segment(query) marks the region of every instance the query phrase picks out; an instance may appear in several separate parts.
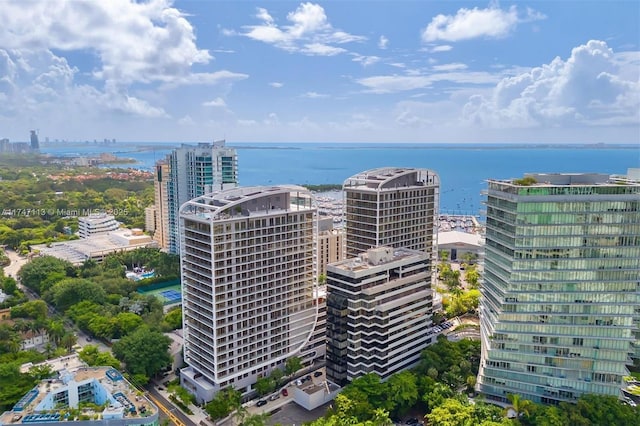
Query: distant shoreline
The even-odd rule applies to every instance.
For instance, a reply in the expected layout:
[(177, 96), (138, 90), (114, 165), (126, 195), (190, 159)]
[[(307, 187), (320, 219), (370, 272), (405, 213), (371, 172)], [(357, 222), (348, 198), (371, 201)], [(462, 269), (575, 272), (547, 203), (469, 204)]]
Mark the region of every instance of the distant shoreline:
[[(227, 146), (240, 150), (260, 149), (279, 150), (298, 150), (311, 148), (332, 150), (337, 149), (343, 150), (348, 149), (358, 150), (363, 149), (384, 149), (397, 148), (426, 150), (435, 149), (468, 150), (468, 149), (489, 150), (547, 149), (551, 150), (558, 149), (607, 149), (640, 150), (639, 145), (622, 143), (614, 144), (599, 143), (587, 144), (534, 143), (527, 144), (519, 143), (415, 143), (400, 142), (390, 143), (378, 143), (356, 142), (343, 143), (337, 142), (308, 143), (302, 142), (227, 142)], [(111, 145), (110, 148), (135, 148), (137, 152), (157, 150), (169, 150), (184, 145), (196, 145), (200, 142), (118, 142)], [(103, 144), (89, 144), (81, 142), (70, 142), (68, 143), (51, 143), (41, 146), (42, 150), (62, 148), (86, 147), (107, 148)]]

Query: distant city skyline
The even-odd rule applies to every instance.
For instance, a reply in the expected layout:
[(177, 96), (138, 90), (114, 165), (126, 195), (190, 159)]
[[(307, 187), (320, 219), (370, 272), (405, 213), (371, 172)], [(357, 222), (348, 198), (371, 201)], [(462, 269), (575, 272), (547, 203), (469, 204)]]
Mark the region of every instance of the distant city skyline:
[(245, 142), (603, 143), (640, 143), (640, 5), (633, 1), (510, 2), (362, 1), (275, 2), (182, 0), (85, 2), (62, 0), (56, 2), (6, 0), (0, 12), (4, 24), (0, 31), (0, 138), (27, 142), (30, 129), (38, 129), (39, 138), (82, 141), (107, 138), (122, 141), (190, 142), (223, 139)]

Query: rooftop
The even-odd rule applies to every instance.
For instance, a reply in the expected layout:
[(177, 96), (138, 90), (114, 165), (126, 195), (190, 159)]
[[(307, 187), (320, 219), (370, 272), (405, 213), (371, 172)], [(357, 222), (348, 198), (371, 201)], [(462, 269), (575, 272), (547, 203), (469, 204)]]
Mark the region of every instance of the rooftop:
[(358, 272), (367, 270), (404, 259), (408, 259), (414, 257), (426, 257), (425, 253), (404, 248), (377, 247), (369, 249), (367, 252), (361, 254), (357, 257), (330, 264), (326, 267), (329, 269), (336, 269), (344, 271)]
[(134, 230), (124, 229), (119, 229), (103, 234), (96, 234), (83, 239), (52, 243), (32, 246), (33, 249), (38, 251), (42, 255), (50, 255), (70, 262), (74, 264), (80, 264), (89, 258), (121, 250), (128, 250), (140, 247), (145, 247), (154, 244), (152, 238), (144, 234), (140, 234)]
[(346, 189), (366, 189), (370, 190), (393, 189), (401, 187), (409, 187), (440, 186), (439, 177), (434, 171), (426, 169), (414, 168), (383, 167), (383, 168), (371, 169), (355, 175), (345, 180), (343, 187)]
[(523, 178), (514, 178), (501, 180), (499, 179), (489, 179), (488, 182), (507, 184), (518, 186), (582, 186), (605, 185), (627, 185), (640, 186), (640, 182), (631, 179), (623, 180), (618, 176), (598, 173), (526, 173)]
[(315, 208), (315, 200), (310, 191), (303, 187), (294, 185), (282, 185), (278, 186), (262, 186), (240, 187), (210, 193), (189, 201), (182, 206), (180, 211), (182, 215), (193, 215), (205, 218), (224, 219), (229, 219), (236, 216), (254, 216), (267, 215), (277, 211), (300, 211)]
[(72, 366), (67, 363), (58, 373), (56, 378), (43, 380), (24, 396), (12, 409), (0, 415), (0, 425), (14, 424), (90, 420), (109, 420), (127, 418), (144, 418), (157, 414), (157, 408), (139, 391), (123, 378), (120, 372), (111, 367)]

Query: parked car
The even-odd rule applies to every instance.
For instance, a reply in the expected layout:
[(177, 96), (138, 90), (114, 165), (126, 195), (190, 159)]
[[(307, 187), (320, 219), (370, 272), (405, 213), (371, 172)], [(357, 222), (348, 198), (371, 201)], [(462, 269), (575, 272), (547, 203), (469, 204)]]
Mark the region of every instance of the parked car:
[(271, 401), (274, 401), (278, 399), (279, 399), (280, 396), (277, 394), (275, 394), (269, 397), (270, 402)]
[(312, 380), (311, 375), (307, 375), (306, 377), (305, 375), (304, 381), (308, 381)]
[(256, 405), (259, 407), (263, 406), (267, 404), (267, 401), (265, 400), (259, 400)]
[(319, 377), (323, 375), (322, 371), (317, 371), (312, 375), (315, 377)]
[(282, 392), (282, 395), (286, 397), (287, 395), (288, 397), (288, 390), (286, 389), (282, 389), (281, 394)]

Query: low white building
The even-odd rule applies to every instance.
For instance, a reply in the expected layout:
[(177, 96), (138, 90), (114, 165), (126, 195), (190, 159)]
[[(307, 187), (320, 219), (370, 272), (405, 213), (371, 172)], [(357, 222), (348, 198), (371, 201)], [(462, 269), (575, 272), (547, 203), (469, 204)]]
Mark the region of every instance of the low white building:
[(484, 245), (484, 241), (482, 235), (476, 233), (472, 233), (452, 230), (452, 231), (438, 232), (438, 252), (445, 251), (447, 252), (450, 260), (454, 261), (463, 258), (464, 253), (471, 253), (480, 256)]
[(120, 222), (116, 221), (114, 216), (103, 213), (98, 214), (92, 214), (87, 216), (79, 217), (78, 220), (79, 229), (78, 233), (81, 238), (87, 238), (93, 235), (104, 234), (117, 230), (120, 226)]
[(75, 240), (32, 246), (32, 249), (42, 255), (50, 255), (70, 262), (76, 265), (81, 264), (88, 259), (92, 259), (98, 262), (102, 261), (107, 255), (116, 252), (133, 250), (137, 248), (148, 247), (157, 247), (157, 243), (149, 236), (145, 234), (139, 229), (119, 229), (109, 233), (93, 235), (87, 238)]

